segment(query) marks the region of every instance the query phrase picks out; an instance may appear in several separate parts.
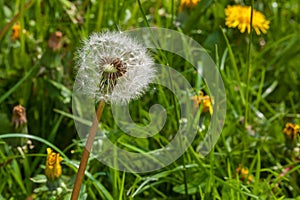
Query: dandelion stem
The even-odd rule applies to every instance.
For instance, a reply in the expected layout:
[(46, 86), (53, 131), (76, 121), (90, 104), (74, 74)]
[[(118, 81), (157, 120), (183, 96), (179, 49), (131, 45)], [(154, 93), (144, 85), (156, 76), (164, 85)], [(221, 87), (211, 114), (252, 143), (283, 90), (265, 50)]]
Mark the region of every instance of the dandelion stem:
[(97, 132), (98, 125), (101, 118), (105, 103), (104, 101), (100, 101), (97, 110), (96, 115), (93, 121), (92, 126), (89, 133), (83, 153), (80, 163), (76, 178), (73, 188), (71, 199), (72, 200), (78, 200), (79, 194), (80, 194), (80, 190), (85, 171), (90, 153), (93, 143), (95, 136)]
[(249, 126), (248, 125), (248, 119), (250, 114), (249, 111), (249, 104), (250, 98), (249, 100), (249, 95), (250, 89), (249, 91), (250, 86), (251, 74), (252, 73), (251, 70), (252, 66), (251, 59), (251, 47), (253, 35), (252, 25), (253, 19), (253, 13), (254, 7), (253, 9), (254, 4), (254, 0), (252, 0), (251, 3), (251, 7), (250, 24), (251, 27), (250, 32), (250, 36), (248, 50), (247, 68), (247, 72), (246, 89), (246, 93), (245, 110), (245, 127)]

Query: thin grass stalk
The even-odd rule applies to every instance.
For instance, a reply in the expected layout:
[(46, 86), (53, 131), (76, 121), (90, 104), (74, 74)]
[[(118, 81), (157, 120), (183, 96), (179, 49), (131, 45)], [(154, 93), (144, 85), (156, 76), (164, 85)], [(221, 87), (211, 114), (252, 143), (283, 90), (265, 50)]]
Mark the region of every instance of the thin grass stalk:
[(238, 85), (240, 95), (242, 102), (243, 106), (244, 105), (246, 100), (245, 101), (244, 92), (242, 89), (242, 86), (238, 68), (237, 65), (237, 61), (236, 63), (235, 57), (233, 53), (233, 51), (231, 47), (228, 39), (225, 32), (221, 26), (220, 27), (221, 30), (226, 43), (227, 49), (228, 47), (228, 52), (231, 63), (233, 68), (233, 72)]
[[(297, 16), (296, 14), (297, 20), (295, 21), (299, 22), (300, 18), (299, 16), (300, 12), (300, 2), (298, 1), (297, 0), (298, 14)], [(298, 33), (300, 29), (300, 26), (297, 22), (296, 25), (296, 29)]]
[(259, 194), (259, 192), (260, 184), (258, 184), (260, 179), (261, 167), (261, 159), (260, 148), (258, 148), (257, 151), (257, 161), (255, 173), (255, 182), (253, 190), (253, 194)]
[(139, 5), (140, 10), (142, 14), (143, 19), (145, 22), (147, 27), (150, 27), (149, 23), (146, 17), (144, 10), (142, 9), (142, 5), (140, 0), (137, 0)]
[(251, 51), (253, 36), (253, 30), (252, 26), (253, 18), (253, 12), (254, 0), (251, 0), (251, 7), (250, 24), (250, 34), (247, 57), (247, 72), (246, 89), (246, 93), (245, 110), (245, 126), (246, 128), (248, 124), (249, 114), (250, 116), (249, 109), (249, 96), (250, 88), (251, 72), (252, 68), (251, 55)]
[(174, 18), (175, 14), (175, 5), (174, 7), (175, 3), (174, 0), (171, 0), (171, 22), (169, 27), (171, 27), (169, 28), (173, 27)]
[(37, 71), (39, 68), (38, 69), (39, 63), (38, 61), (23, 77), (12, 87), (5, 93), (1, 96), (0, 97), (0, 104), (6, 99), (22, 85), (25, 81), (30, 79), (31, 78), (35, 75), (36, 75)]
[(86, 167), (88, 162), (88, 160), (90, 153), (94, 140), (95, 136), (97, 132), (99, 122), (101, 118), (105, 103), (104, 101), (100, 101), (97, 110), (96, 115), (93, 121), (92, 126), (89, 133), (83, 153), (80, 163), (79, 167), (75, 181), (73, 188), (71, 199), (72, 200), (78, 200), (79, 194), (80, 194), (80, 190), (84, 176)]
[[(188, 199), (188, 193), (187, 178), (186, 172), (187, 168), (186, 170), (185, 157), (185, 153), (183, 153), (182, 158), (183, 172), (184, 184), (185, 194), (187, 197)], [(182, 143), (182, 139), (184, 138), (180, 139), (180, 147), (181, 149), (183, 145)], [(181, 136), (181, 132), (180, 130), (180, 134)], [(174, 95), (173, 96), (175, 99)]]
[[(188, 200), (188, 190), (187, 181), (186, 168), (185, 159), (185, 154), (184, 152), (181, 158), (182, 160), (183, 170), (184, 186), (185, 194)], [(178, 127), (180, 127), (179, 121), (180, 121), (179, 113), (178, 106), (176, 106), (176, 99), (175, 95), (172, 95), (172, 100), (175, 110), (175, 116)], [(174, 91), (174, 86), (172, 81), (170, 76), (170, 78), (169, 78), (172, 91)], [(183, 144), (182, 143), (182, 142), (184, 138), (181, 138), (179, 141), (181, 150), (182, 151)], [(179, 129), (179, 133), (181, 137), (182, 137), (181, 129), (180, 131)], [(170, 69), (168, 69), (168, 74), (171, 74)]]
[[(26, 55), (25, 50), (25, 38), (23, 30), (24, 30), (25, 26), (24, 18), (25, 8), (25, 1), (21, 0), (20, 5), (20, 15), (19, 19), (20, 23), (20, 45), (21, 53), (20, 57), (22, 60), (26, 60), (25, 53)], [(25, 67), (24, 67), (26, 72), (29, 70)]]
[(124, 189), (125, 185), (125, 178), (126, 174), (127, 173), (123, 172), (121, 184), (119, 195), (119, 200), (122, 200), (123, 198)]
[(103, 12), (104, 14), (103, 10), (104, 6), (104, 1), (99, 1), (99, 5), (98, 10), (97, 17), (96, 30), (99, 31), (101, 30), (101, 27), (103, 19)]

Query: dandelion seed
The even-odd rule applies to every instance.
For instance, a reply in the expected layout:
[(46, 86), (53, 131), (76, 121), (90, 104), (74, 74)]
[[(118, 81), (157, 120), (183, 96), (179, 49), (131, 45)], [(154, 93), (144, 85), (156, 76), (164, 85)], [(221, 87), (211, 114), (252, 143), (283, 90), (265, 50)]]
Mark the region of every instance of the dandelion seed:
[[(242, 34), (243, 33), (247, 30), (247, 33), (250, 34), (251, 27), (250, 23), (251, 13), (251, 7), (249, 6), (234, 5), (232, 6), (228, 6), (225, 10), (226, 19), (225, 23), (227, 27), (234, 28), (238, 28)], [(265, 34), (269, 28), (270, 21), (266, 20), (265, 16), (260, 12), (254, 9), (253, 11), (252, 26), (255, 31), (257, 35), (260, 35), (262, 31)]]
[(106, 102), (125, 104), (131, 100), (136, 99), (142, 95), (154, 77), (155, 73), (153, 66), (153, 59), (149, 56), (146, 48), (133, 39), (121, 33), (115, 32), (105, 32), (103, 33), (93, 33), (88, 39), (83, 42), (83, 47), (78, 50), (77, 60), (78, 70), (78, 78), (80, 85), (80, 89), (82, 93), (94, 98), (98, 101), (104, 100)]

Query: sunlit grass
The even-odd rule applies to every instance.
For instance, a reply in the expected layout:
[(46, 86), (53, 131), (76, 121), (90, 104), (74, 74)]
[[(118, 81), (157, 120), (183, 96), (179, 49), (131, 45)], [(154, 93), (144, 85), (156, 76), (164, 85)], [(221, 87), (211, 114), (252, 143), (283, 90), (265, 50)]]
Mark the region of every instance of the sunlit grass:
[[(182, 7), (179, 1), (167, 0), (143, 1), (128, 0), (96, 1), (65, 1), (20, 0), (0, 2), (0, 173), (0, 199), (25, 199), (30, 196), (34, 199), (69, 199), (80, 159), (84, 147), (77, 134), (72, 115), (72, 88), (75, 77), (74, 66), (74, 53), (84, 38), (94, 31), (110, 30), (123, 31), (139, 27), (154, 26), (176, 30), (190, 36), (204, 46), (217, 65), (225, 85), (227, 100), (227, 112), (225, 124), (220, 138), (212, 151), (204, 158), (200, 157), (197, 148), (209, 125), (210, 112), (202, 112), (199, 132), (192, 144), (180, 159), (168, 166), (157, 171), (141, 174), (121, 172), (106, 166), (93, 157), (89, 161), (80, 199), (251, 199), (264, 199), (299, 198), (300, 190), (299, 185), (299, 138), (297, 132), (290, 138), (283, 131), (287, 122), (300, 125), (300, 102), (299, 33), (300, 5), (299, 1), (252, 1), (254, 8), (264, 14), (271, 26), (264, 35), (241, 33), (239, 29), (226, 27), (224, 9), (229, 5), (234, 5), (236, 1), (223, 1), (201, 0), (196, 6)], [(177, 131), (179, 121), (176, 115), (178, 103), (170, 91), (162, 87), (151, 86), (149, 91), (140, 100), (130, 103), (131, 117), (139, 124), (147, 124), (149, 120), (149, 108), (157, 102), (166, 108), (168, 119), (161, 133), (150, 139), (133, 139), (124, 133), (115, 123), (109, 105), (103, 110), (102, 127), (107, 133), (107, 137), (117, 145), (127, 150), (145, 152), (158, 148), (167, 144)], [(200, 89), (209, 95), (209, 91), (204, 81), (199, 77), (187, 62), (172, 54), (162, 51), (151, 52), (157, 62), (170, 66), (183, 74), (197, 93)], [(48, 146), (63, 157), (60, 190), (50, 191), (46, 184), (45, 169)], [(13, 107), (20, 104), (26, 108), (28, 134), (20, 132), (16, 133), (11, 121)], [(26, 138), (32, 141), (33, 148), (27, 143), (23, 149), (11, 143), (12, 138)], [(17, 21), (20, 25), (20, 35), (12, 40), (13, 28)], [(251, 1), (241, 1), (242, 5), (251, 5)], [(84, 119), (75, 119), (88, 124)]]

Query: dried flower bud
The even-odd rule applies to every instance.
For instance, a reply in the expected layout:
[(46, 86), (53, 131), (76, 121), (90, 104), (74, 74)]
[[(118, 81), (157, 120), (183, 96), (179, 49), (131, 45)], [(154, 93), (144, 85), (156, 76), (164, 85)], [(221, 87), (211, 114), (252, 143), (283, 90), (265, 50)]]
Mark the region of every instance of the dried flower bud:
[(18, 128), (27, 123), (27, 121), (25, 109), (23, 106), (19, 105), (18, 105), (14, 107), (13, 110), (12, 122), (14, 127), (17, 128)]
[(62, 36), (63, 36), (62, 32), (58, 31), (54, 32), (56, 33), (51, 34), (51, 35), (48, 41), (48, 47), (54, 51), (60, 50), (62, 47)]
[(83, 47), (78, 50), (77, 60), (78, 68), (78, 74), (76, 80), (79, 81), (79, 88), (74, 88), (76, 89), (92, 98), (96, 99), (96, 101), (104, 100), (107, 102), (124, 104), (141, 96), (154, 77), (155, 73), (153, 66), (153, 59), (148, 54), (146, 48), (133, 39), (122, 33), (114, 32), (106, 32), (102, 33), (93, 33), (88, 39), (83, 42)]

